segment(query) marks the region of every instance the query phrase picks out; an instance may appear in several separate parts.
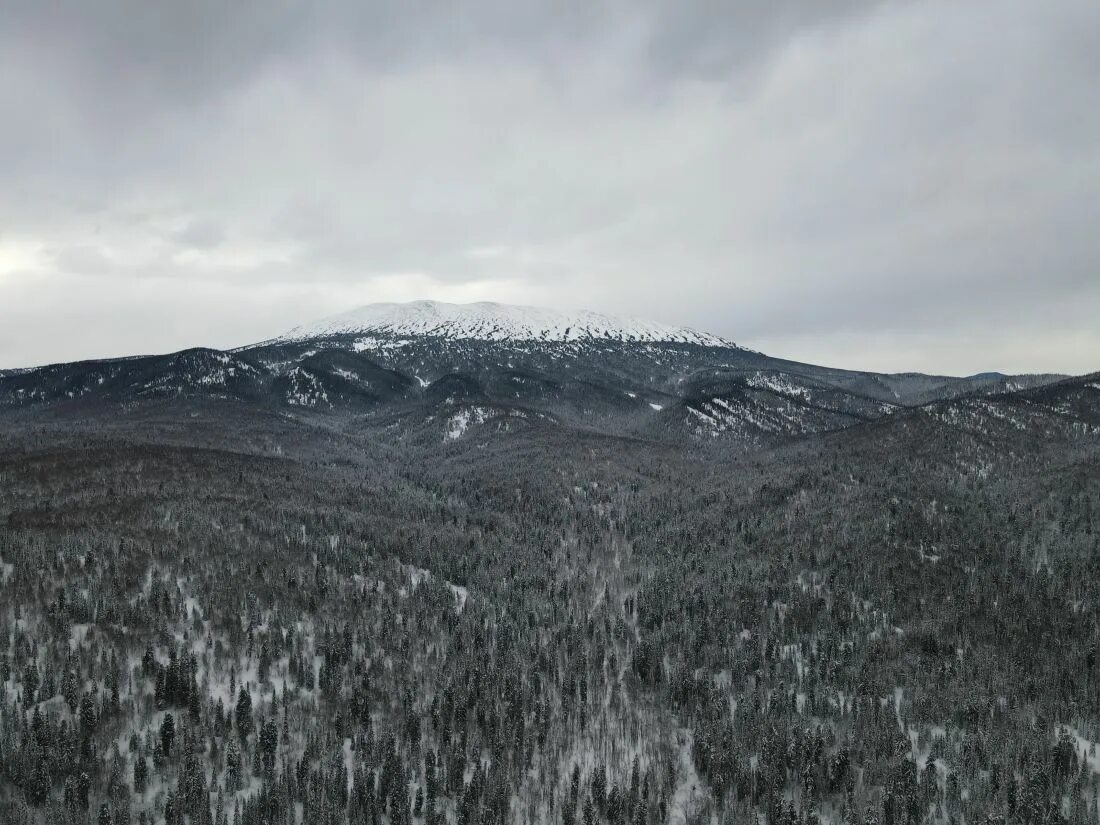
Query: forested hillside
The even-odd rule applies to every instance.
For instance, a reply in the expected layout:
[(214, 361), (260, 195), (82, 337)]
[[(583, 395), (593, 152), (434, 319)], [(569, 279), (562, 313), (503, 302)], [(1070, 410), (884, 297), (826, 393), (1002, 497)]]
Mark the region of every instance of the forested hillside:
[[(864, 823), (1097, 821), (1100, 786), (1100, 662), (1100, 441), (1089, 427), (1020, 427), (1019, 420), (922, 409), (771, 449), (683, 448), (529, 422), (511, 429), (485, 422), (442, 444), (434, 428), (410, 421), (286, 417), (224, 402), (136, 407), (104, 418), (8, 417), (0, 433), (0, 821), (7, 823), (540, 823), (642, 825), (670, 822)], [(1079, 418), (1088, 396), (1073, 386)]]

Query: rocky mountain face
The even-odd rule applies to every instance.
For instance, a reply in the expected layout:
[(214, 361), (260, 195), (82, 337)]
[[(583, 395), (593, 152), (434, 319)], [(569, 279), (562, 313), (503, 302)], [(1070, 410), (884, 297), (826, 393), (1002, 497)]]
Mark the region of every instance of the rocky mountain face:
[(129, 405), (176, 400), (237, 402), (280, 414), (352, 417), (433, 430), (447, 440), (487, 424), (507, 428), (541, 422), (611, 434), (674, 442), (764, 444), (844, 429), (902, 413), (988, 421), (989, 425), (1060, 430), (1095, 427), (1096, 381), (1048, 375), (1007, 376), (989, 373), (966, 378), (853, 371), (792, 362), (755, 352), (713, 335), (657, 323), (588, 312), (573, 313), (489, 303), (461, 305), (424, 301), (403, 304), (376, 304), (296, 328), (277, 338), (228, 352), (199, 348), (166, 355), (70, 363), (0, 373), (0, 409), (73, 414), (105, 405)]

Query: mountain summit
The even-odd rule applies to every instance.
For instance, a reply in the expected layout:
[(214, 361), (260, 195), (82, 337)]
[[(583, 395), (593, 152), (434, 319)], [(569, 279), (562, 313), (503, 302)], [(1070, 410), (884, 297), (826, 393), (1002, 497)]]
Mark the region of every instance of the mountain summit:
[(373, 304), (293, 329), (281, 337), (226, 352), (201, 347), (170, 354), (61, 364), (0, 374), (0, 411), (51, 407), (59, 414), (85, 415), (106, 406), (132, 410), (139, 405), (190, 404), (222, 411), (258, 410), (346, 416), (358, 426), (369, 420), (435, 438), (458, 438), (471, 422), (506, 428), (552, 425), (671, 443), (716, 440), (758, 445), (855, 427), (916, 407), (969, 397), (973, 408), (948, 407), (956, 417), (973, 412), (979, 426), (1090, 432), (1097, 424), (1093, 384), (1069, 383), (1051, 389), (1038, 414), (1039, 396), (987, 400), (1055, 384), (1062, 376), (1005, 376), (990, 374), (966, 378), (861, 372), (790, 362), (737, 346), (716, 336), (681, 327), (588, 311), (571, 312), (487, 302), (464, 304), (418, 301)]
[(423, 300), (405, 303), (376, 303), (294, 328), (277, 340), (292, 341), (347, 335), (429, 336), (460, 340), (565, 342), (570, 341), (605, 340), (624, 342), (682, 343), (729, 348), (730, 343), (714, 335), (650, 321), (589, 311), (562, 311), (544, 308), (488, 302), (461, 304)]

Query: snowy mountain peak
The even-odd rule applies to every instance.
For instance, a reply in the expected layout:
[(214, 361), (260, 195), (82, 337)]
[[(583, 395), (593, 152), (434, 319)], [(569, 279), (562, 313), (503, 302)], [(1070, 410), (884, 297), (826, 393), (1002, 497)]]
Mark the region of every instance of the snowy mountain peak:
[(423, 300), (405, 303), (376, 303), (292, 329), (278, 340), (293, 341), (340, 335), (382, 335), (404, 337), (434, 336), (456, 339), (495, 341), (539, 341), (554, 342), (596, 340), (631, 342), (666, 342), (695, 344), (705, 346), (728, 347), (733, 345), (717, 336), (655, 322), (588, 311), (565, 312), (551, 309), (486, 302), (459, 304)]

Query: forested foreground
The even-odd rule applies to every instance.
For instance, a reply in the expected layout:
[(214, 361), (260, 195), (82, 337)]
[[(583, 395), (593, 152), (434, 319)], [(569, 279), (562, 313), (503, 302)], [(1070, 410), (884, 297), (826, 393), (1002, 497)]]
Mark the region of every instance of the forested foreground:
[(630, 825), (691, 822), (832, 823), (1100, 822), (1100, 452), (1093, 441), (972, 434), (920, 416), (899, 418), (764, 452), (687, 450), (544, 427), (486, 433), (442, 445), (395, 427), (271, 421), (141, 426), (10, 425), (0, 439), (0, 823), (295, 823), (540, 823)]

